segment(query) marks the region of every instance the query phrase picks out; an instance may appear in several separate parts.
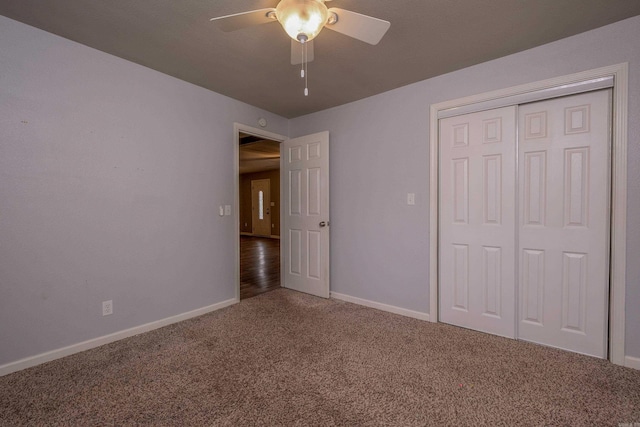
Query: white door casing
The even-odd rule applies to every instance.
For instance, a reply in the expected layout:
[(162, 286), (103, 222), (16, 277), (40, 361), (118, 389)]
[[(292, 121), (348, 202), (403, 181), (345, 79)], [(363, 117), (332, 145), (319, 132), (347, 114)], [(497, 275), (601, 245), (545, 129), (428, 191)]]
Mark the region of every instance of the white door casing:
[(512, 338), (515, 338), (515, 268), (515, 207), (516, 107), (512, 106), (443, 119), (440, 122), (440, 224), (439, 247), (440, 321)]
[(252, 217), (252, 234), (259, 236), (271, 236), (271, 224), (270, 183), (270, 179), (251, 180), (251, 195)]
[(282, 156), (282, 173), (284, 206), (282, 242), (283, 246), (284, 266), (282, 273), (284, 287), (327, 298), (330, 290), (329, 271), (329, 132), (323, 132), (287, 140), (283, 143)]
[(519, 338), (602, 358), (607, 357), (608, 295), (609, 285), (610, 115), (610, 89), (592, 92), (528, 104), (520, 107), (518, 120), (519, 136), (519, 253), (520, 295)]

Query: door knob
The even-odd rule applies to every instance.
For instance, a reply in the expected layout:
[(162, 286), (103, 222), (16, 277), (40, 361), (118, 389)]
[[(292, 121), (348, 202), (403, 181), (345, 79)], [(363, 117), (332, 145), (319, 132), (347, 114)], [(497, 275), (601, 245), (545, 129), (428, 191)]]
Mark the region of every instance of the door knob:
[(321, 228), (329, 225), (329, 222), (322, 221), (319, 223), (319, 227), (321, 227)]

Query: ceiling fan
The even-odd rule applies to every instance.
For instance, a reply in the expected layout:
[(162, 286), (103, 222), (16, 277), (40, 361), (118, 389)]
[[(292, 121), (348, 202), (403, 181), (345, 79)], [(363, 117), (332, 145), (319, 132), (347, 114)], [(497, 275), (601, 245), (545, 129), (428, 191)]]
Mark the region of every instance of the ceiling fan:
[[(373, 45), (377, 45), (389, 28), (390, 22), (354, 12), (338, 8), (327, 8), (325, 2), (331, 0), (280, 0), (275, 8), (266, 8), (219, 17), (211, 18), (222, 31), (229, 32), (252, 26), (278, 21), (291, 38), (292, 49), (291, 60), (292, 65), (304, 64), (301, 73), (301, 77), (306, 77), (305, 64), (313, 60), (313, 46), (312, 41), (324, 27)], [(305, 88), (305, 96), (309, 89)]]

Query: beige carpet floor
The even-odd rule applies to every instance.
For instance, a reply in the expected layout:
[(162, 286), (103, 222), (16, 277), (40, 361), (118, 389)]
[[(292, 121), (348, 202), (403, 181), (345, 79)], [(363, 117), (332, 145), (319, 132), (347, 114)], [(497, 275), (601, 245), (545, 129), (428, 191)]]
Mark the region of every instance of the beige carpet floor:
[(282, 289), (244, 301), (232, 307), (19, 372), (0, 378), (0, 425), (62, 425), (85, 426), (102, 425), (336, 426), (616, 426), (620, 423), (640, 423), (640, 371), (615, 366), (606, 361), (445, 325), (420, 321), (343, 302), (322, 299)]

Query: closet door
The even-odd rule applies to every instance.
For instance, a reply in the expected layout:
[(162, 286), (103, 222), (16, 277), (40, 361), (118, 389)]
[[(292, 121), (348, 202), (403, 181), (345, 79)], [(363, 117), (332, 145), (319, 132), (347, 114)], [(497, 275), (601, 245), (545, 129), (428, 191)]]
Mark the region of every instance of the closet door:
[(443, 119), (439, 123), (440, 127), (439, 254), (439, 303), (440, 321), (481, 331), (515, 338), (515, 223), (516, 107), (508, 107)]
[(524, 105), (519, 107), (519, 237), (519, 329), (518, 336), (522, 339), (603, 358), (607, 356), (607, 332), (609, 267), (610, 109), (610, 89)]

